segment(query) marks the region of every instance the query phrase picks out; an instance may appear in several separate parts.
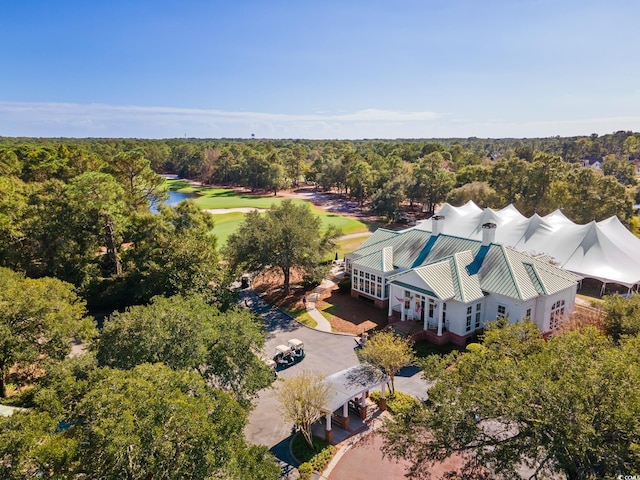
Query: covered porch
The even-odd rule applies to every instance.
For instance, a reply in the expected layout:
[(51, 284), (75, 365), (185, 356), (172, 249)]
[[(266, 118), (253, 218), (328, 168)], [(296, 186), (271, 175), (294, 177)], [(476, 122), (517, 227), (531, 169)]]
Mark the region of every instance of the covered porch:
[(388, 320), (389, 324), (400, 322), (414, 322), (423, 331), (430, 336), (441, 337), (447, 332), (446, 311), (446, 302), (438, 297), (435, 293), (428, 289), (398, 281), (391, 283), (388, 312)]

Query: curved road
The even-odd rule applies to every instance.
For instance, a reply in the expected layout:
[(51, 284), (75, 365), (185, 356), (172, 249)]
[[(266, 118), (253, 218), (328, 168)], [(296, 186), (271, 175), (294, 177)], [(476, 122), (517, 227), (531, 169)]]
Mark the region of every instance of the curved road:
[[(243, 290), (240, 295), (240, 305), (246, 306), (263, 318), (268, 333), (265, 349), (265, 355), (270, 358), (273, 354), (276, 345), (285, 344), (291, 338), (297, 338), (304, 342), (306, 355), (303, 361), (277, 373), (280, 378), (290, 377), (305, 369), (328, 375), (355, 365), (359, 363), (354, 348), (356, 346), (355, 337), (351, 335), (336, 334), (318, 331), (300, 324), (279, 309), (263, 301), (251, 290)], [(254, 408), (249, 417), (249, 422), (245, 430), (245, 436), (250, 443), (268, 446), (281, 463), (283, 478), (298, 478), (289, 453), (289, 440), (293, 425), (284, 423), (278, 410), (278, 404), (274, 394), (274, 387), (260, 391)], [(425, 398), (427, 385), (422, 378), (418, 369), (414, 367), (409, 367), (400, 371), (395, 380), (396, 388), (419, 398)]]

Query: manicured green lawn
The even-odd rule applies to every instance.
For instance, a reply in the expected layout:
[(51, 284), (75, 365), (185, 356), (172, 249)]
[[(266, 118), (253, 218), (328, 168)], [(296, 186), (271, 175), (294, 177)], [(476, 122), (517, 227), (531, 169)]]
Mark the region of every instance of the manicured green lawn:
[[(336, 241), (336, 249), (338, 253), (340, 259), (342, 259), (346, 253), (350, 253), (360, 246), (368, 237), (363, 236), (363, 237), (339, 240)], [(335, 256), (335, 252), (330, 252), (324, 260), (329, 261), (334, 260)]]
[(234, 212), (230, 213), (213, 215), (215, 226), (211, 233), (215, 234), (218, 239), (218, 246), (220, 247), (224, 245), (231, 234), (235, 231), (239, 224), (244, 218), (245, 214), (241, 212)]
[[(195, 201), (197, 205), (204, 209), (238, 208), (242, 207), (268, 209), (274, 204), (278, 205), (282, 202), (283, 198), (270, 196), (260, 196), (240, 194), (232, 190), (222, 189), (201, 189), (197, 192), (201, 195)], [(302, 203), (302, 200), (293, 200), (294, 203)]]
[[(253, 208), (268, 209), (274, 204), (279, 205), (285, 198), (270, 196), (257, 196), (238, 193), (231, 189), (192, 186), (187, 180), (166, 180), (169, 189), (185, 193), (198, 193), (199, 195), (194, 201), (201, 209)], [(333, 225), (340, 229), (343, 235), (368, 231), (375, 229), (375, 227), (359, 220), (325, 211), (307, 201), (294, 199), (293, 202), (298, 204), (307, 203), (311, 205), (312, 212), (320, 218), (323, 228)], [(233, 212), (222, 214), (216, 214), (214, 217), (216, 224), (213, 232), (218, 238), (220, 246), (224, 245), (228, 237), (234, 232), (238, 225), (244, 218), (244, 213), (238, 212)], [(354, 249), (353, 248), (339, 248), (337, 252), (341, 255)], [(354, 240), (357, 247), (365, 238)], [(353, 240), (348, 242), (349, 247), (354, 244)], [(332, 260), (335, 253), (331, 253)]]

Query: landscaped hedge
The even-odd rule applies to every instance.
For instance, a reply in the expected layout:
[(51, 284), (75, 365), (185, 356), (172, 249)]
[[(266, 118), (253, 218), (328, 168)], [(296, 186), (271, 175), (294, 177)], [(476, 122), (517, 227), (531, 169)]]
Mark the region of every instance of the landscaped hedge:
[(304, 437), (302, 434), (298, 433), (293, 440), (292, 449), (294, 457), (299, 461), (303, 463), (307, 462), (311, 464), (314, 471), (321, 472), (326, 468), (336, 451), (336, 447), (330, 444), (324, 440), (316, 437), (313, 437), (314, 450), (311, 450)]
[[(396, 391), (393, 396), (387, 396), (387, 408), (390, 413), (397, 414), (410, 411), (421, 403), (417, 399), (410, 395), (402, 392)], [(381, 391), (374, 391), (370, 393), (370, 399), (379, 404), (381, 397)]]

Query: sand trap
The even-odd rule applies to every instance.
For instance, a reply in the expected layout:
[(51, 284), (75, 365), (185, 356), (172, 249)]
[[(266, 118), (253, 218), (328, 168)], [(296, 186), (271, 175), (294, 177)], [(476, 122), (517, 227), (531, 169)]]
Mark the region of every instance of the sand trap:
[(210, 214), (224, 214), (228, 213), (239, 212), (246, 213), (254, 211), (263, 212), (267, 211), (268, 209), (257, 208), (249, 207), (239, 207), (237, 208), (213, 209), (204, 209), (204, 211)]

